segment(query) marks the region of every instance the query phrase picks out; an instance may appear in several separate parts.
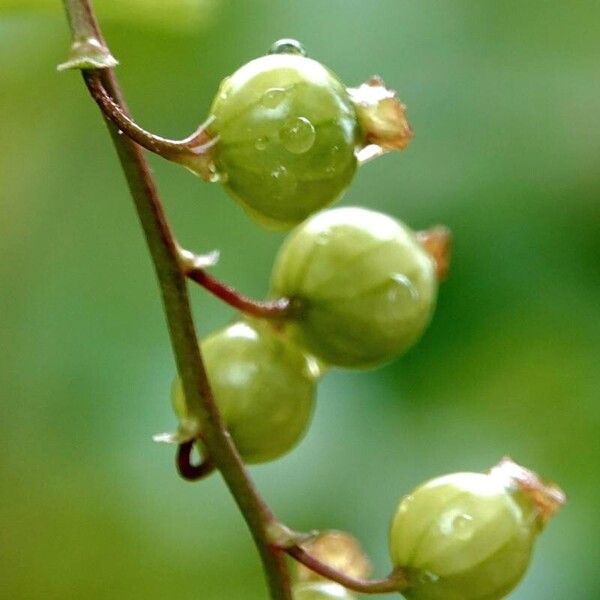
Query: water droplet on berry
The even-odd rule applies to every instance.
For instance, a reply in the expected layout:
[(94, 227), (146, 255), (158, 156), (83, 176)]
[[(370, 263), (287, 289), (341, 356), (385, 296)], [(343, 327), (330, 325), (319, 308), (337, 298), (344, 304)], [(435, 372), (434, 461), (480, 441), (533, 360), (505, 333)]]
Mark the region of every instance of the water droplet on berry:
[(282, 200), (287, 198), (295, 193), (297, 186), (297, 181), (295, 177), (288, 169), (283, 166), (280, 166), (271, 172), (269, 181), (271, 192), (275, 199)]
[(307, 366), (308, 372), (311, 377), (315, 379), (319, 379), (323, 374), (325, 369), (323, 367), (317, 360), (311, 357), (307, 357)]
[(407, 512), (410, 506), (414, 501), (414, 496), (410, 495), (404, 498), (398, 512), (403, 513)]
[(255, 146), (256, 150), (261, 151), (265, 150), (267, 146), (268, 143), (268, 139), (264, 137), (259, 137), (255, 142)]
[(419, 574), (418, 578), (419, 582), (423, 584), (434, 583), (438, 581), (439, 580), (439, 576), (432, 572), (428, 571), (424, 571)]
[(221, 100), (225, 100), (228, 98), (230, 89), (228, 83), (230, 79), (230, 77), (225, 77), (221, 83), (220, 88), (219, 99)]
[(328, 164), (325, 169), (327, 174), (331, 175), (335, 174), (338, 169), (339, 160), (339, 156), (341, 151), (340, 145), (334, 145), (330, 150), (328, 159), (327, 160)]
[(281, 39), (275, 42), (271, 47), (268, 54), (294, 54), (306, 57), (307, 53), (304, 47), (298, 40), (292, 39), (286, 38), (288, 39)]
[(279, 135), (282, 145), (290, 152), (296, 154), (302, 154), (308, 151), (314, 144), (316, 137), (315, 128), (309, 120), (303, 117), (296, 117), (288, 120), (280, 130)]
[(406, 275), (399, 273), (392, 275), (391, 279), (394, 284), (388, 291), (388, 300), (391, 302), (397, 302), (402, 296), (406, 297), (407, 295), (412, 300), (418, 299), (419, 294), (412, 282)]
[(208, 166), (208, 182), (215, 183), (224, 181), (224, 177), (220, 174), (214, 162), (211, 162)]
[(475, 524), (472, 515), (458, 511), (452, 511), (443, 516), (439, 523), (439, 528), (441, 533), (463, 541), (467, 540), (473, 535)]
[(287, 94), (285, 88), (271, 88), (264, 93), (261, 100), (262, 105), (266, 108), (270, 109), (274, 109), (281, 105), (285, 100)]
[(474, 530), (474, 526), (473, 517), (468, 514), (464, 513), (459, 515), (458, 515), (453, 519), (452, 524), (453, 535), (461, 540), (465, 540), (469, 539), (472, 535)]

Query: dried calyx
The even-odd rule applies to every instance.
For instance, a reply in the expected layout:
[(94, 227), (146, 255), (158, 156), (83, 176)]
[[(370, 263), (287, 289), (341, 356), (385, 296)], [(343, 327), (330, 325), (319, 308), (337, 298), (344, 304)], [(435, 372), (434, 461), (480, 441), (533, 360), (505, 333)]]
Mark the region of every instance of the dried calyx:
[(567, 501), (566, 495), (562, 489), (556, 484), (542, 480), (536, 473), (516, 463), (508, 457), (504, 457), (499, 464), (490, 470), (490, 475), (503, 481), (507, 489), (520, 494), (530, 503), (537, 515), (538, 522), (542, 527), (554, 516)]
[(387, 88), (383, 80), (377, 76), (373, 76), (365, 83), (356, 88), (349, 88), (348, 92), (355, 107), (358, 119), (365, 141), (365, 146), (362, 159), (359, 153), (361, 162), (393, 150), (402, 150), (407, 147), (413, 135), (411, 128), (406, 117), (406, 106), (396, 97), (396, 92)]

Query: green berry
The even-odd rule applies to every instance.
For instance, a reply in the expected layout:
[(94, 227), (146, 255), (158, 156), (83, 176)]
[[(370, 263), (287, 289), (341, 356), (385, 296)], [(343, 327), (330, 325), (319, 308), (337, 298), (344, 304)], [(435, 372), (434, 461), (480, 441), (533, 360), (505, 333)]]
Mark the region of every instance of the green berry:
[[(372, 569), (371, 563), (358, 542), (354, 537), (343, 531), (330, 530), (322, 532), (312, 540), (304, 543), (304, 547), (312, 557), (340, 572), (355, 578), (366, 578), (370, 573)], [(297, 580), (305, 582), (322, 581), (323, 577), (298, 562), (297, 569)]]
[(323, 65), (303, 55), (303, 49), (293, 40), (283, 40), (272, 49), (273, 53), (251, 61), (223, 81), (211, 109), (213, 120), (208, 132), (213, 137), (219, 136), (212, 155), (216, 172), (226, 189), (252, 217), (266, 226), (278, 229), (288, 228), (300, 222), (312, 213), (334, 202), (350, 184), (357, 166), (355, 151), (359, 136), (357, 116), (350, 97), (343, 84)]
[[(280, 457), (296, 446), (307, 430), (313, 411), (317, 374), (312, 362), (294, 345), (276, 332), (268, 323), (241, 321), (233, 324), (205, 339), (201, 345), (208, 376), (219, 409), (226, 425), (243, 459), (249, 463), (261, 463)], [(181, 382), (177, 377), (173, 387), (172, 401), (175, 412), (182, 421), (186, 421), (187, 413)]]
[(355, 598), (348, 590), (339, 584), (334, 582), (312, 582), (310, 583), (300, 583), (295, 585), (293, 591), (293, 600), (351, 600)]
[(425, 483), (400, 502), (392, 523), (390, 533), (390, 552), (394, 565), (407, 571), (411, 584), (403, 593), (411, 600), (499, 600), (514, 588), (522, 577), (529, 563), (534, 542), (546, 519), (564, 500), (564, 495), (555, 486), (547, 487), (532, 473), (506, 459), (488, 474), (458, 473), (437, 478)]
[(418, 340), (429, 322), (434, 307), (437, 290), (434, 263), (410, 229), (400, 222), (381, 213), (359, 208), (338, 208), (314, 215), (291, 233), (278, 254), (272, 277), (272, 293), (297, 299), (302, 308), (297, 318), (288, 323), (289, 334), (318, 359), (335, 366), (363, 368), (389, 361), (404, 352)]

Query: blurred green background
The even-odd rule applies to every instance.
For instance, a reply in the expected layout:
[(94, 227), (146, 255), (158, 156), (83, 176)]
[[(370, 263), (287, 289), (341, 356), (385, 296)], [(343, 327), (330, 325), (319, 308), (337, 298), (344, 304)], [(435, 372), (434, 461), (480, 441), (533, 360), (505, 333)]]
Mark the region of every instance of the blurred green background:
[[(329, 373), (321, 387), (313, 428), (299, 448), (283, 460), (251, 471), (279, 516), (297, 529), (340, 528), (358, 535), (382, 574), (388, 570), (386, 530), (398, 497), (431, 476), (459, 470), (484, 470), (506, 454), (563, 484), (571, 501), (542, 537), (527, 578), (513, 596), (516, 600), (599, 599), (600, 583), (600, 3), (499, 0), (495, 2), (365, 0), (220, 0), (97, 0), (97, 9), (113, 52), (122, 62), (117, 72), (138, 122), (171, 138), (187, 135), (203, 120), (220, 79), (282, 37), (295, 37), (350, 85), (379, 72), (407, 104), (416, 136), (407, 152), (384, 157), (363, 168), (343, 202), (381, 209), (420, 229), (440, 221), (452, 227), (456, 240), (452, 277), (442, 288), (437, 314), (422, 342), (405, 357), (373, 373)], [(171, 449), (151, 443), (151, 434), (174, 427), (167, 396), (174, 368), (151, 263), (107, 133), (76, 72), (57, 75), (55, 65), (66, 57), (69, 33), (56, 0), (0, 0), (0, 483), (0, 597), (10, 599), (265, 599), (259, 562), (243, 522), (218, 476), (196, 487), (177, 479)], [(151, 158), (169, 214), (183, 244), (199, 252), (219, 248), (223, 253), (215, 274), (256, 297), (266, 292), (272, 259), (283, 236), (258, 229), (218, 186), (206, 186), (180, 168)], [(207, 333), (228, 321), (232, 312), (196, 288), (192, 292), (200, 332)]]

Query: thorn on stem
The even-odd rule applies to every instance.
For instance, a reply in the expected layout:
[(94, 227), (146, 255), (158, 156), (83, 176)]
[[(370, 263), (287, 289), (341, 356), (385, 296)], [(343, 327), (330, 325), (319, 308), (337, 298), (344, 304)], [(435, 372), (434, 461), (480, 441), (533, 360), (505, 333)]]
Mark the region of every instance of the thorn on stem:
[(87, 37), (75, 40), (71, 46), (68, 60), (56, 66), (58, 71), (73, 70), (80, 70), (103, 69), (115, 67), (118, 63), (104, 44), (95, 37)]

